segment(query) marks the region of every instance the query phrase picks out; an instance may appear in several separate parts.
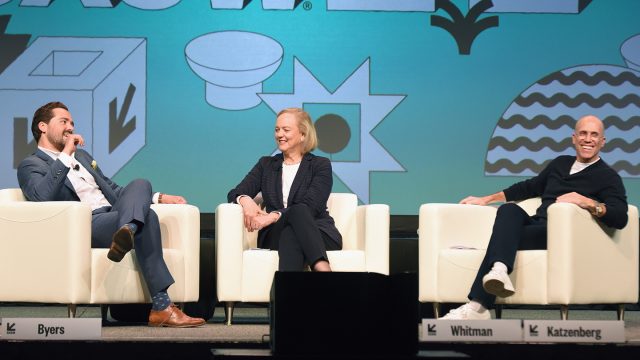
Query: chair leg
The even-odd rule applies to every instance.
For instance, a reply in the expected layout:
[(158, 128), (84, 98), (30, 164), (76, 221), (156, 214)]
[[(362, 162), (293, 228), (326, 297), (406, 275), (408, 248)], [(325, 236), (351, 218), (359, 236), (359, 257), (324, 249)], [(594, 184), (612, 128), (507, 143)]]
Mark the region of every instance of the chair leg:
[(101, 319), (104, 325), (108, 320), (108, 315), (109, 305), (105, 304), (101, 304), (100, 306), (101, 314)]
[(568, 305), (560, 305), (561, 315), (561, 320), (567, 320), (568, 318), (568, 312), (569, 308)]
[(76, 316), (77, 305), (75, 304), (68, 304), (67, 307), (68, 313), (68, 317), (71, 318), (75, 318)]
[(496, 319), (500, 319), (502, 318), (502, 314), (503, 306), (502, 304), (495, 304), (494, 309), (496, 317)]
[(617, 316), (618, 320), (622, 321), (624, 320), (625, 310), (625, 305), (623, 304), (618, 304), (617, 312)]
[(433, 303), (432, 303), (434, 318), (437, 319), (440, 317), (440, 303), (436, 302), (435, 302)]
[(226, 301), (228, 302), (225, 302), (225, 322), (227, 326), (230, 326), (232, 323), (233, 314), (234, 306), (234, 302), (230, 301)]

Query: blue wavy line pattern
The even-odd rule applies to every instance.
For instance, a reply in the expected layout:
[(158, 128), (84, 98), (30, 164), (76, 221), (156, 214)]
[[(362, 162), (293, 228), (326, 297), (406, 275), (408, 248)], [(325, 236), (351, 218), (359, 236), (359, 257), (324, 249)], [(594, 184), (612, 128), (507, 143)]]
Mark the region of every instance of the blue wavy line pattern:
[[(587, 114), (594, 114), (603, 120), (607, 137), (602, 153), (603, 159), (624, 177), (631, 178), (640, 178), (640, 157), (637, 153), (640, 149), (640, 72), (624, 67), (605, 64), (601, 65), (585, 65), (573, 67), (554, 72), (539, 80), (516, 97), (498, 121), (488, 145), (485, 163), (485, 174), (495, 176), (508, 176), (539, 173), (553, 157), (562, 154), (575, 153), (570, 131), (578, 119)], [(540, 160), (544, 154), (552, 156), (544, 161)], [(566, 136), (557, 133), (567, 131)]]

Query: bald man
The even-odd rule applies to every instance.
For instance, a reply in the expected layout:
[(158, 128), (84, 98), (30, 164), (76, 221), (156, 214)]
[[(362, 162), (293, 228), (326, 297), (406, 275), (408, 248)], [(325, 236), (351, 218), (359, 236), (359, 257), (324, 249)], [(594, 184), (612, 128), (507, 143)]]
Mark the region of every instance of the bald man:
[[(499, 192), (481, 197), (469, 196), (460, 201), (461, 204), (486, 205), (497, 202), (507, 202), (498, 208), (491, 238), (485, 255), (468, 296), (469, 302), (451, 311), (440, 319), (451, 320), (485, 320), (491, 318), (489, 310), (494, 305), (496, 296), (505, 297), (513, 295), (516, 290), (507, 275), (513, 270), (517, 250), (547, 249), (547, 207), (556, 202), (572, 203), (582, 208), (607, 226), (620, 229), (626, 225), (628, 218), (625, 188), (619, 175), (601, 159), (599, 153), (605, 143), (604, 126), (601, 120), (592, 115), (583, 116), (577, 123), (571, 138), (577, 155), (563, 155), (556, 158), (537, 176), (515, 184)], [(542, 203), (534, 216), (529, 216), (525, 211), (512, 201), (519, 201), (534, 197), (541, 197)]]

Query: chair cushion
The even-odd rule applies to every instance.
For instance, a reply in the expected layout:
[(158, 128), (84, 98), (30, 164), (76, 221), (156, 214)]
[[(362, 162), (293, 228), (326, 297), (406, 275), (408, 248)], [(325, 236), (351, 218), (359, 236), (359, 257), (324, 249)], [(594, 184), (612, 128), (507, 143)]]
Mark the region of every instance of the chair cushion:
[[(277, 251), (273, 251), (261, 249), (251, 249), (243, 252), (242, 291), (242, 302), (268, 302), (274, 275), (278, 268), (278, 264), (279, 260)], [(366, 271), (366, 263), (364, 251), (356, 250), (344, 250), (340, 251), (328, 251), (327, 254), (333, 270), (342, 272), (359, 271)]]
[(242, 302), (268, 302), (270, 297), (270, 290), (272, 285), (274, 274), (278, 267), (278, 252), (264, 249), (252, 249), (243, 252), (242, 277)]
[[(91, 299), (90, 303), (95, 304), (131, 303), (150, 302), (150, 295), (139, 269), (135, 256), (135, 249), (125, 255), (121, 262), (117, 263), (108, 260), (107, 255), (108, 249), (91, 249)], [(185, 298), (184, 284), (186, 283), (184, 269), (184, 257), (181, 251), (174, 249), (165, 249), (163, 251), (163, 257), (171, 274), (176, 281), (168, 290), (169, 295), (174, 302), (192, 301)]]
[[(469, 291), (485, 254), (485, 250), (473, 249), (441, 249), (438, 261), (438, 302), (466, 302)], [(514, 271), (509, 275), (517, 293), (507, 298), (498, 298), (496, 303), (513, 304), (547, 304), (547, 282), (546, 278), (547, 260), (547, 250), (528, 250), (517, 252)], [(519, 291), (518, 284), (527, 284), (526, 291)]]
[[(517, 292), (513, 296), (503, 299), (499, 299), (499, 303), (510, 304), (548, 304), (548, 296), (547, 266), (548, 268), (547, 250), (526, 250), (517, 252), (516, 259), (513, 272), (510, 275), (511, 280)], [(519, 290), (518, 284), (526, 284), (526, 291), (523, 291), (522, 285)]]
[(333, 271), (342, 272), (366, 272), (366, 261), (365, 252), (360, 250), (343, 250), (341, 251), (328, 251), (327, 255)]
[(437, 272), (438, 292), (437, 297), (440, 302), (466, 302), (468, 293), (474, 280), (483, 257), (486, 250), (464, 249), (447, 249), (440, 250), (440, 255), (438, 259), (438, 268)]

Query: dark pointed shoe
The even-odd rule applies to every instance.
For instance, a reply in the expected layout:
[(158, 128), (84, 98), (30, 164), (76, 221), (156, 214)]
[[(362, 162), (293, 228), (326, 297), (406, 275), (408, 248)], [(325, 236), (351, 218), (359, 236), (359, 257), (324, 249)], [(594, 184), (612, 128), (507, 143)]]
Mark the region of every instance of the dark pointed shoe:
[(116, 231), (113, 236), (111, 246), (107, 255), (110, 260), (116, 262), (120, 262), (126, 254), (133, 248), (134, 240), (134, 234), (130, 227), (125, 224)]

